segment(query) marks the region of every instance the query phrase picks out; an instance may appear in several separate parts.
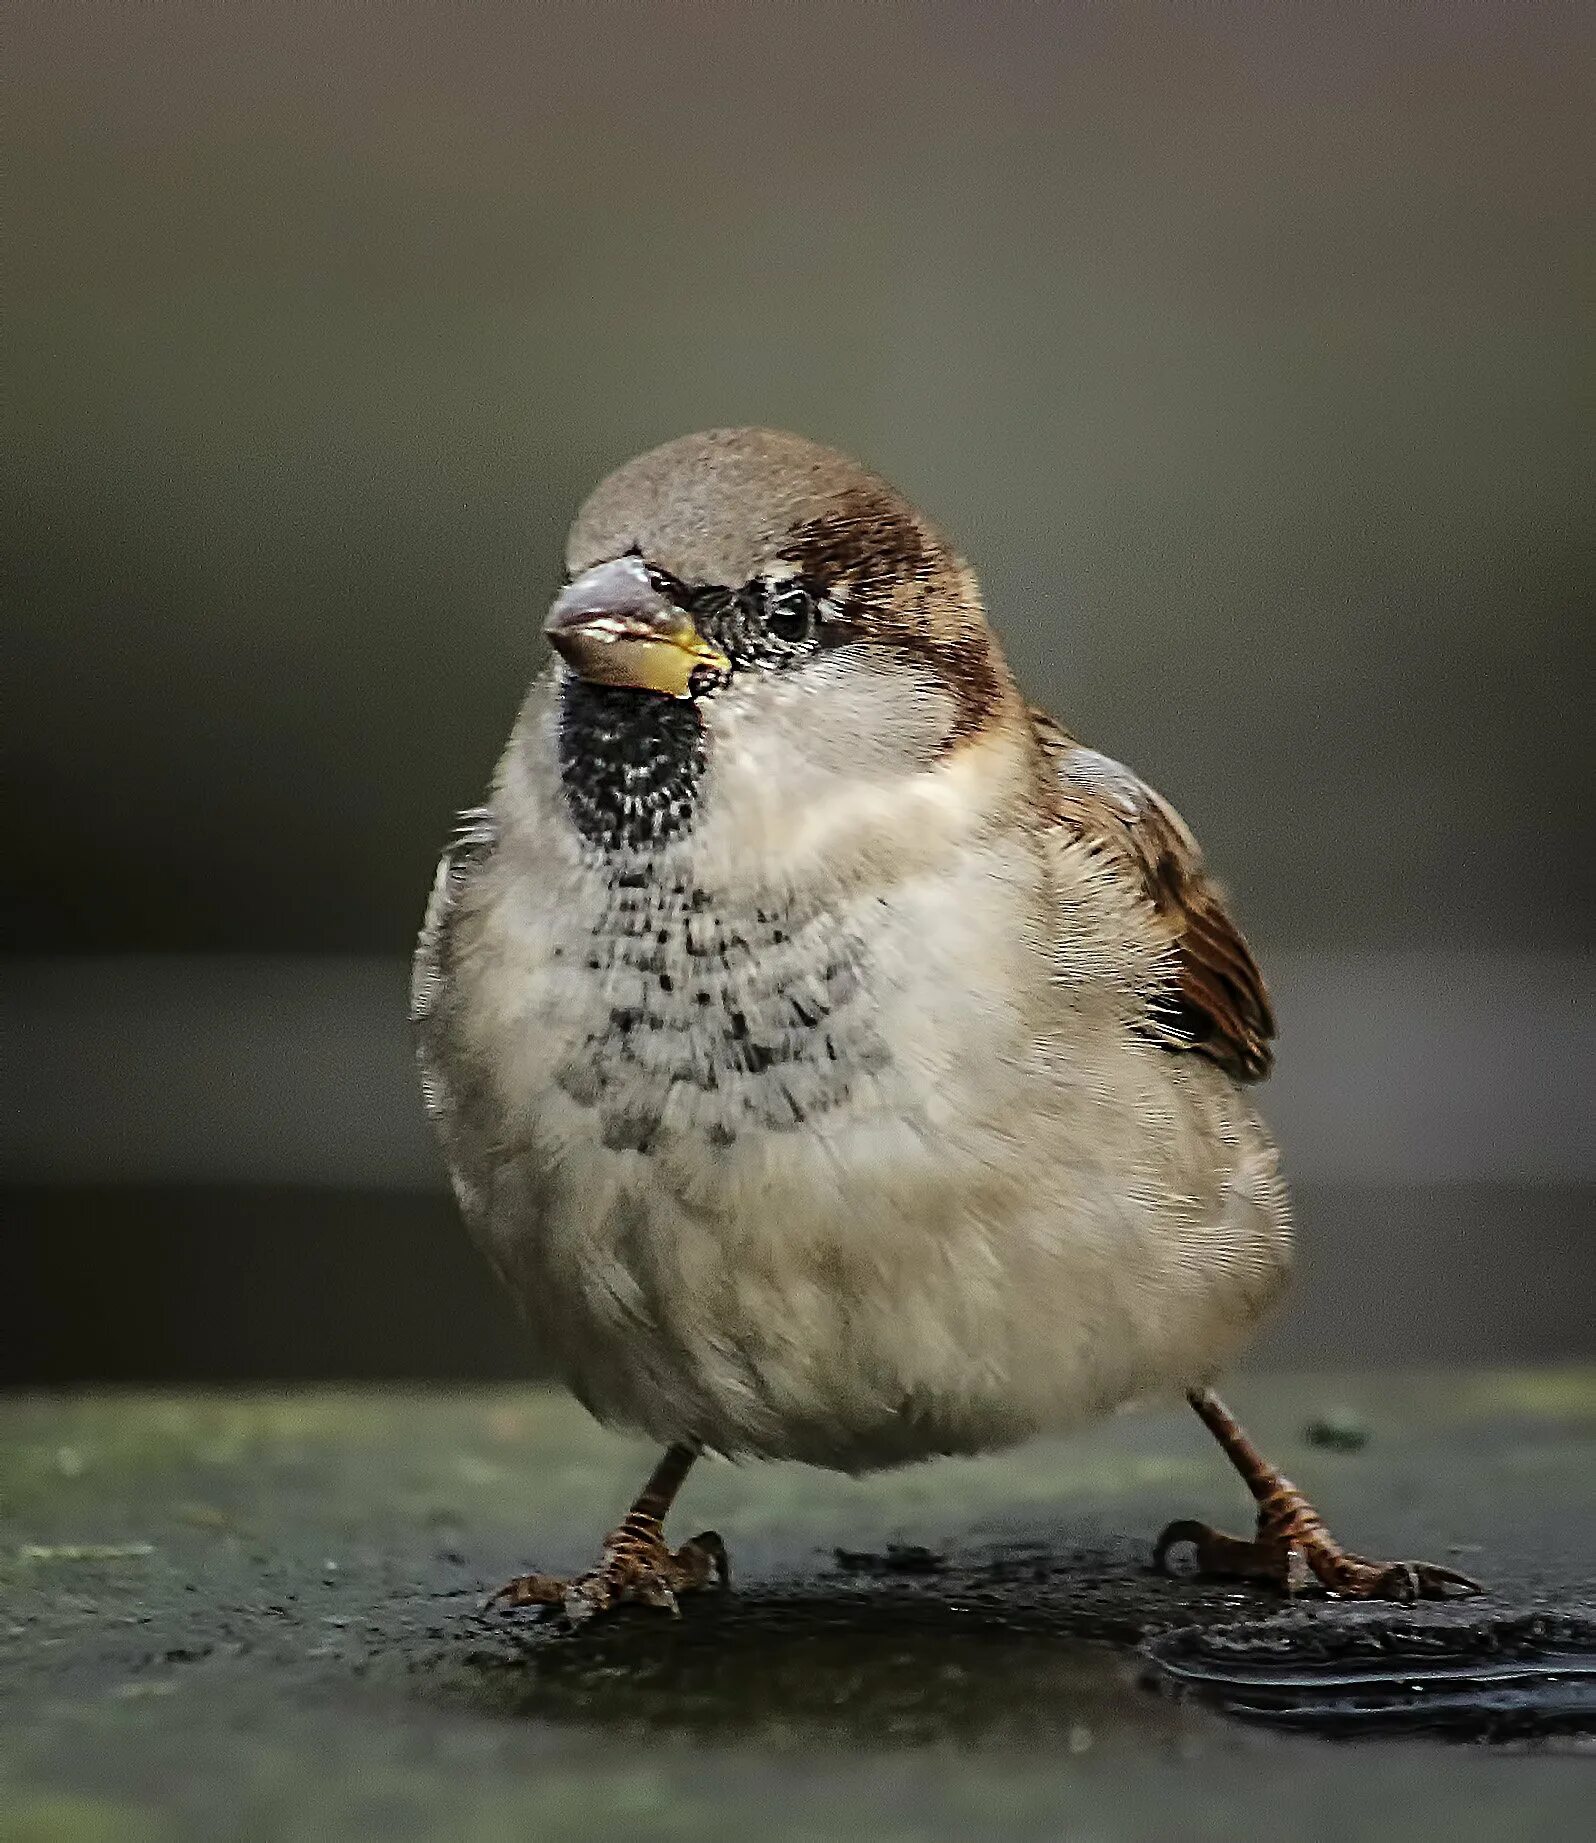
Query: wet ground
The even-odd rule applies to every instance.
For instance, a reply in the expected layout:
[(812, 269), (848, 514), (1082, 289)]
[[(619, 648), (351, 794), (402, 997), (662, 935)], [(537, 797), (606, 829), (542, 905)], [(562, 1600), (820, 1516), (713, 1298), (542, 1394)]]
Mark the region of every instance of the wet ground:
[(794, 1467), (701, 1466), (685, 1490), (674, 1534), (718, 1527), (732, 1552), (735, 1592), (689, 1603), (680, 1621), (640, 1611), (579, 1635), (476, 1610), (483, 1592), (522, 1567), (580, 1568), (649, 1465), (648, 1450), (599, 1432), (563, 1397), (523, 1390), (12, 1398), (0, 1408), (0, 1834), (11, 1839), (602, 1838), (1128, 1838), (1567, 1837), (1589, 1819), (1596, 1751), (1596, 1371), (1247, 1382), (1233, 1404), (1353, 1546), (1458, 1565), (1492, 1583), (1485, 1599), (1419, 1608), (1367, 1608), (1162, 1580), (1147, 1570), (1150, 1537), (1173, 1515), (1244, 1526), (1242, 1496), (1193, 1416), (1147, 1414), (991, 1461), (945, 1463), (857, 1483)]

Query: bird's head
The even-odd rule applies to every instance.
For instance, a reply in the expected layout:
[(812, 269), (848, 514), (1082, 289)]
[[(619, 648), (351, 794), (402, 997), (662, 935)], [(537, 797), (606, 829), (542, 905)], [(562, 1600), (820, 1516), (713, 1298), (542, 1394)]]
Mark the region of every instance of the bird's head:
[(580, 829), (589, 836), (639, 846), (719, 821), (745, 851), (789, 840), (837, 800), (877, 796), (917, 776), (938, 776), (954, 757), (1012, 725), (1018, 694), (986, 622), (974, 574), (938, 531), (886, 482), (839, 454), (797, 436), (750, 427), (684, 436), (628, 462), (601, 483), (577, 515), (566, 546), (567, 579), (550, 610), (545, 630), (560, 659), (556, 690), (561, 776)]

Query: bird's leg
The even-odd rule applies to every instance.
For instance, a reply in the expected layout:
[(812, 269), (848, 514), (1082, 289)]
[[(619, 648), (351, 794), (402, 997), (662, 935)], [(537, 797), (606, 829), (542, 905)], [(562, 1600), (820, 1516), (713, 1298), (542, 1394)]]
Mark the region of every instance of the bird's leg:
[(1171, 1550), (1190, 1545), (1199, 1574), (1268, 1581), (1292, 1594), (1316, 1581), (1327, 1591), (1353, 1598), (1410, 1601), (1481, 1592), (1480, 1584), (1456, 1571), (1429, 1563), (1371, 1561), (1339, 1547), (1306, 1497), (1263, 1458), (1234, 1417), (1211, 1391), (1200, 1389), (1188, 1392), (1188, 1400), (1235, 1467), (1258, 1506), (1255, 1536), (1250, 1540), (1229, 1536), (1193, 1519), (1173, 1522), (1163, 1531), (1154, 1550), (1154, 1567), (1168, 1573)]
[(714, 1531), (705, 1531), (672, 1552), (665, 1543), (662, 1523), (697, 1456), (697, 1447), (675, 1444), (667, 1449), (619, 1527), (605, 1540), (599, 1565), (571, 1581), (540, 1574), (525, 1574), (512, 1579), (489, 1598), (483, 1609), (497, 1605), (512, 1609), (535, 1606), (559, 1609), (573, 1625), (628, 1601), (678, 1612), (677, 1595), (713, 1585), (727, 1586), (730, 1574), (723, 1542)]

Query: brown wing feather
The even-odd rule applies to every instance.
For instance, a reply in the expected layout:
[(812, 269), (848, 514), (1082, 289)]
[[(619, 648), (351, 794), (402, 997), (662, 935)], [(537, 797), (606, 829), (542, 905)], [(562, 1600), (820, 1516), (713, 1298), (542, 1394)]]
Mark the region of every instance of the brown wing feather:
[(1177, 974), (1173, 990), (1157, 996), (1149, 1007), (1148, 1032), (1168, 1047), (1204, 1054), (1241, 1080), (1260, 1080), (1271, 1071), (1275, 1020), (1263, 976), (1247, 944), (1227, 910), (1222, 893), (1206, 871), (1198, 843), (1175, 810), (1129, 769), (1079, 744), (1045, 712), (1031, 712), (1041, 750), (1055, 772), (1056, 821), (1096, 852), (1110, 856), (1138, 881), (1175, 946)]

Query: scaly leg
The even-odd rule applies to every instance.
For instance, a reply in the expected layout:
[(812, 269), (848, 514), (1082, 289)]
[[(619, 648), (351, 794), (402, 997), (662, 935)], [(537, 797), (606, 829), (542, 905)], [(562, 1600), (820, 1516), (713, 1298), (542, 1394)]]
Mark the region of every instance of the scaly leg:
[(619, 1527), (605, 1540), (598, 1567), (569, 1581), (537, 1573), (518, 1576), (490, 1596), (483, 1609), (499, 1604), (509, 1609), (537, 1606), (559, 1609), (573, 1625), (630, 1601), (678, 1613), (678, 1594), (730, 1581), (727, 1559), (722, 1539), (713, 1531), (703, 1532), (672, 1553), (664, 1541), (663, 1521), (698, 1453), (695, 1447), (676, 1445), (668, 1448)]
[(1188, 1400), (1225, 1452), (1259, 1507), (1254, 1539), (1234, 1538), (1193, 1519), (1173, 1522), (1162, 1532), (1154, 1551), (1154, 1566), (1167, 1573), (1170, 1550), (1190, 1544), (1199, 1574), (1268, 1581), (1292, 1594), (1316, 1581), (1331, 1592), (1353, 1598), (1411, 1601), (1482, 1592), (1480, 1584), (1450, 1569), (1426, 1562), (1373, 1562), (1339, 1547), (1306, 1497), (1265, 1460), (1232, 1415), (1210, 1390), (1190, 1390)]

